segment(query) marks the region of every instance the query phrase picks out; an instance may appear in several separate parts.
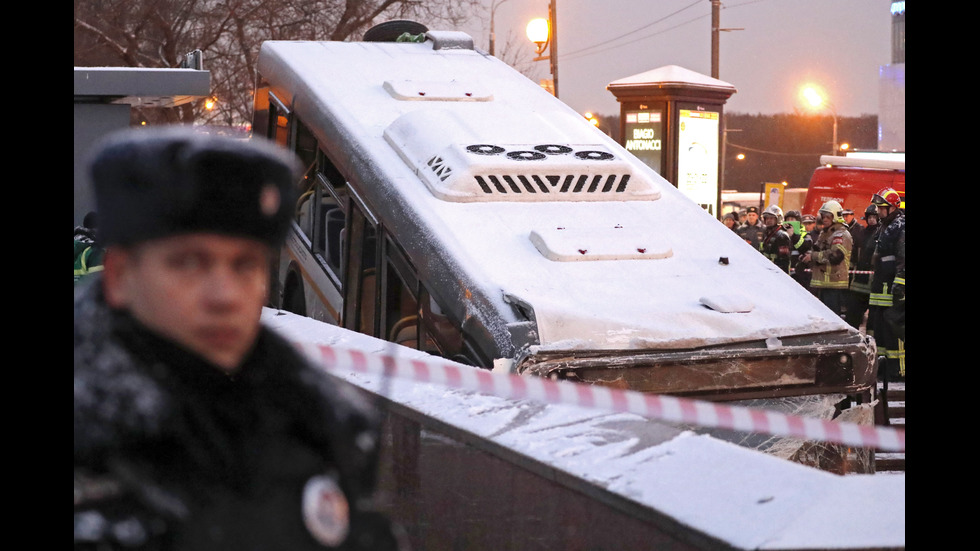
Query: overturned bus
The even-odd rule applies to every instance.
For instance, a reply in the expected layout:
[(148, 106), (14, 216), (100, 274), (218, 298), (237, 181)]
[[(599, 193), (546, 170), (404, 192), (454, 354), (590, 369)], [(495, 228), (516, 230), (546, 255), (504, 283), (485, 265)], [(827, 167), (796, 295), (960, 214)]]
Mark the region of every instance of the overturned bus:
[(401, 42), (327, 42), (271, 41), (263, 44), (259, 57), (253, 134), (273, 139), (297, 154), (306, 167), (292, 232), (278, 262), (274, 306), (475, 366), (663, 394), (730, 401), (812, 396), (829, 397), (837, 410), (873, 398), (876, 360), (874, 342), (843, 322), (809, 292), (579, 114), (503, 62), (473, 47), (472, 39), (464, 33), (430, 31), (418, 40)]

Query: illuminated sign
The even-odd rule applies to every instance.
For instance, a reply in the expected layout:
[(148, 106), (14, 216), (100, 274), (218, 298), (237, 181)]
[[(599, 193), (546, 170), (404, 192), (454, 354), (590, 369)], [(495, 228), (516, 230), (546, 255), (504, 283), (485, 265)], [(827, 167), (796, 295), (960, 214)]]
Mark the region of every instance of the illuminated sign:
[(891, 3), (891, 15), (905, 14), (905, 1), (896, 1)]
[(714, 216), (718, 211), (719, 178), (718, 174), (720, 113), (686, 109), (681, 109), (679, 117), (678, 170), (677, 188)]
[(625, 111), (625, 148), (654, 170), (660, 173), (662, 166), (663, 132), (662, 111), (658, 110)]
[(765, 188), (765, 194), (764, 209), (774, 205), (782, 208), (785, 184), (783, 183), (767, 183), (764, 184)]

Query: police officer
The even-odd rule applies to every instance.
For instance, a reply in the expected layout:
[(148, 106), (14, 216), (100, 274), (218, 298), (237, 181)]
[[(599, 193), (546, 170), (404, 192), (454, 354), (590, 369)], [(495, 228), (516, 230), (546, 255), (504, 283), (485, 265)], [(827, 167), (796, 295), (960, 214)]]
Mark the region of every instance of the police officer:
[(852, 248), (852, 238), (844, 223), (841, 204), (832, 200), (825, 203), (818, 212), (821, 230), (811, 252), (802, 259), (811, 269), (811, 287), (815, 290), (821, 301), (837, 314), (843, 316), (846, 304), (846, 294), (849, 283), (849, 266)]
[[(892, 188), (887, 187), (878, 191), (872, 198), (872, 204), (876, 207), (880, 222), (881, 228), (878, 232), (873, 257), (873, 272), (869, 300), (869, 317), (868, 330), (875, 338), (879, 352), (885, 356), (885, 364), (879, 367), (879, 376), (886, 374), (890, 379), (905, 378), (905, 354), (904, 339), (900, 339), (891, 325), (885, 321), (885, 312), (895, 304), (895, 293), (897, 289), (903, 300), (905, 287), (904, 268), (904, 249), (905, 215), (900, 194)], [(896, 289), (896, 276), (901, 265), (903, 270)]]
[(739, 228), (738, 232), (739, 236), (754, 248), (758, 249), (764, 229), (763, 223), (760, 219), (759, 215), (758, 208), (754, 206), (749, 206), (746, 211), (746, 222)]
[(762, 217), (765, 229), (760, 242), (760, 251), (783, 271), (788, 274), (790, 273), (791, 249), (790, 238), (787, 232), (782, 228), (783, 218), (782, 210), (777, 205), (771, 205), (763, 212)]
[(74, 536), (76, 549), (140, 548), (145, 549), (391, 549), (397, 544), (389, 523), (371, 510), (378, 442), (378, 415), (354, 387), (313, 367), (285, 340), (260, 324), (260, 314), (268, 296), (271, 258), (283, 241), (294, 202), (295, 162), (269, 144), (205, 136), (182, 127), (163, 130), (126, 131), (108, 141), (95, 158), (90, 170), (99, 214), (99, 238), (107, 247), (103, 272), (76, 286), (74, 310)]

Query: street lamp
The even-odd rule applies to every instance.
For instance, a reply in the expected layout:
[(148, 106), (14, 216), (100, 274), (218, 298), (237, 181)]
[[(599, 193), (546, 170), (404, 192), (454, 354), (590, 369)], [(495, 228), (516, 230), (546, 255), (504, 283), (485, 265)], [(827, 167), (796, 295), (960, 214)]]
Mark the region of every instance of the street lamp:
[(535, 18), (528, 22), (526, 29), (527, 38), (536, 45), (536, 55), (539, 56), (535, 61), (548, 59), (548, 56), (540, 57), (548, 45), (550, 37), (550, 25), (548, 20), (544, 18)]
[[(558, 74), (557, 29), (556, 0), (550, 0), (549, 7), (549, 14), (547, 19), (539, 18), (531, 20), (526, 27), (526, 33), (530, 41), (536, 44), (536, 57), (533, 61), (549, 60), (552, 79), (552, 88), (554, 96), (558, 98)], [(541, 55), (550, 47), (550, 53), (546, 56)]]
[(815, 86), (806, 86), (802, 89), (801, 94), (806, 101), (813, 107), (823, 107), (827, 109), (832, 113), (833, 119), (833, 130), (832, 155), (837, 155), (838, 151), (838, 115), (833, 104), (828, 100), (824, 96)]

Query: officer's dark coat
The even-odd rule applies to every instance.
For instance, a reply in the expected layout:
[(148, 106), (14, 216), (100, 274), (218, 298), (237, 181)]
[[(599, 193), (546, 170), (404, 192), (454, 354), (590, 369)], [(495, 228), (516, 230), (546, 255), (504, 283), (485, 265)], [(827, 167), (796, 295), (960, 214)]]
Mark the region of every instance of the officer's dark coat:
[(361, 518), (361, 501), (373, 492), (377, 446), (377, 423), (372, 410), (352, 386), (312, 367), (283, 339), (264, 327), (254, 350), (235, 377), (228, 376), (204, 360), (149, 332), (128, 315), (108, 310), (101, 295), (101, 282), (97, 278), (76, 288), (74, 327), (74, 414), (75, 546), (82, 549), (87, 542), (166, 549), (295, 549), (320, 548), (304, 522), (302, 499), (309, 480), (324, 473), (340, 484), (350, 509), (355, 534)]

